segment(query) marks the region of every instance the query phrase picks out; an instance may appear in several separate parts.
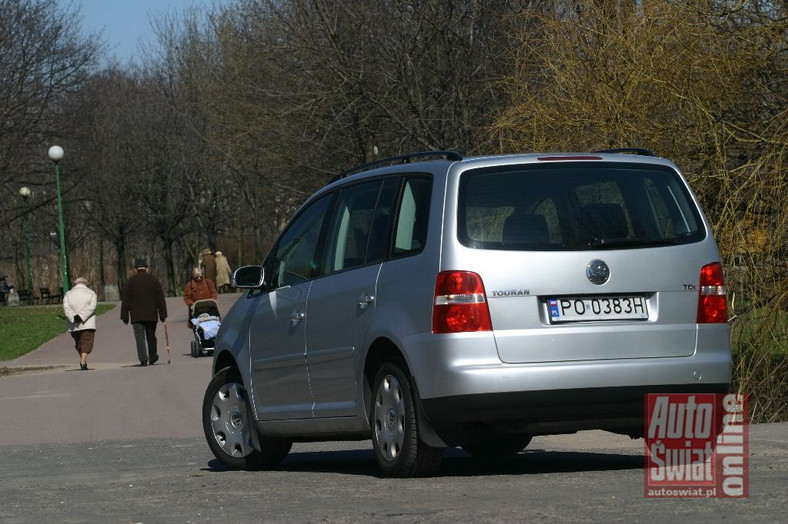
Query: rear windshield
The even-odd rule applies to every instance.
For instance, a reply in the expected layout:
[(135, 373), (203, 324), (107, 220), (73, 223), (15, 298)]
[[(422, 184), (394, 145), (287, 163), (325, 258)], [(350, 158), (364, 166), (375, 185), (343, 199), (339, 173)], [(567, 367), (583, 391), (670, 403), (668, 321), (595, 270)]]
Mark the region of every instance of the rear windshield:
[(463, 174), (460, 182), (458, 232), (460, 243), (470, 247), (484, 249), (523, 250), (576, 250), (637, 248), (691, 243), (704, 239), (706, 233), (698, 211), (678, 173), (668, 167), (639, 164), (591, 162), (580, 162), (529, 166), (510, 166), (472, 170)]

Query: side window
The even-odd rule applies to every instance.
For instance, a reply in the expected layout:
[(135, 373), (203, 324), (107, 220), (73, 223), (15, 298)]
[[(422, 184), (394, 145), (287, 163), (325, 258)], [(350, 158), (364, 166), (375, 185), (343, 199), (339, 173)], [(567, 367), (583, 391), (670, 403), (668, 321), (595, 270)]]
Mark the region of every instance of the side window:
[(313, 203), (296, 217), (282, 234), (279, 239), (273, 256), (270, 261), (271, 277), (266, 279), (270, 286), (274, 288), (298, 284), (317, 276), (320, 233), (332, 199), (331, 195), (326, 195)]
[(432, 183), (430, 179), (422, 178), (412, 178), (406, 180), (402, 192), (394, 237), (394, 256), (400, 256), (415, 253), (422, 250), (426, 242), (430, 200)]
[(367, 241), (369, 237), (375, 207), (382, 183), (381, 179), (347, 187), (340, 190), (328, 235), (324, 268), (324, 273), (329, 273), (363, 265), (367, 249)]
[(384, 180), (383, 186), (377, 204), (367, 246), (367, 250), (366, 263), (372, 263), (381, 261), (388, 257), (390, 245), (391, 229), (391, 221), (394, 214), (394, 209), (401, 179), (400, 177), (391, 177)]

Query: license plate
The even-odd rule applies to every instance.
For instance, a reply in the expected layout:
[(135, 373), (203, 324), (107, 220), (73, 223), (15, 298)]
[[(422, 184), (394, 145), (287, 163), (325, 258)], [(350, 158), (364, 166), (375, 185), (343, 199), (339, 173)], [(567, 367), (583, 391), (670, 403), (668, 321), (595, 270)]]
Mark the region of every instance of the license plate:
[(551, 322), (589, 321), (594, 320), (639, 320), (648, 319), (648, 307), (646, 298), (642, 296), (614, 296), (598, 297), (575, 297), (553, 298), (548, 299), (548, 306)]

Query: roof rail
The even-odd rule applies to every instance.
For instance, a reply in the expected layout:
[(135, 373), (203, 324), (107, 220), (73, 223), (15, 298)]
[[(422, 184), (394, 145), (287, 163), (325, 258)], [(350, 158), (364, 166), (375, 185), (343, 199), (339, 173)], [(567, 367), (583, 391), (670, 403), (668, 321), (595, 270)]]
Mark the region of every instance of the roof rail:
[(646, 156), (656, 156), (652, 150), (644, 148), (616, 148), (612, 149), (609, 149), (593, 151), (593, 153), (622, 153), (639, 155)]
[(370, 170), (378, 167), (410, 163), (414, 161), (422, 161), (438, 159), (443, 159), (453, 161), (458, 161), (464, 158), (459, 152), (448, 150), (438, 150), (436, 151), (425, 151), (385, 158), (363, 164), (340, 173), (331, 179), (330, 182), (336, 181), (351, 175)]

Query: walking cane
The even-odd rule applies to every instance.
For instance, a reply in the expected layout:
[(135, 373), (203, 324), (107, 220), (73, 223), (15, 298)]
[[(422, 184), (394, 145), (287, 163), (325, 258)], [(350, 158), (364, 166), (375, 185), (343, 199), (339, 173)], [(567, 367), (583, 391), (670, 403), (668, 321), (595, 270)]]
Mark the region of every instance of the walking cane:
[(163, 322), (164, 326), (165, 336), (166, 346), (168, 358), (168, 364), (170, 364), (171, 363), (170, 346), (168, 334), (167, 323), (165, 322), (167, 321)]

